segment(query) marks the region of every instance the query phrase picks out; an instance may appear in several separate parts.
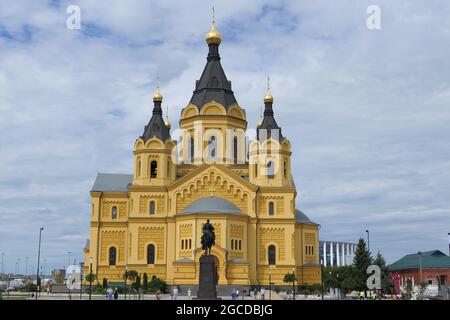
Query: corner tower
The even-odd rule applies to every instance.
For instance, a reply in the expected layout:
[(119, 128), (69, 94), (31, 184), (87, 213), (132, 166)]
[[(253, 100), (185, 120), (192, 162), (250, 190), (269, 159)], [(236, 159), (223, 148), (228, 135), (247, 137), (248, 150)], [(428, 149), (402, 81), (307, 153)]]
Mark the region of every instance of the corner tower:
[(172, 150), (176, 147), (176, 142), (171, 139), (170, 132), (170, 125), (162, 118), (162, 103), (163, 99), (158, 86), (153, 96), (154, 105), (151, 119), (145, 127), (143, 134), (136, 140), (134, 147), (134, 159), (135, 167), (133, 179), (133, 184), (138, 185), (159, 186), (166, 185), (175, 180), (175, 161), (172, 161)]
[(289, 187), (293, 185), (293, 181), (291, 175), (291, 145), (288, 139), (282, 135), (282, 131), (275, 120), (273, 108), (274, 99), (268, 85), (268, 91), (264, 98), (264, 116), (258, 125), (256, 138), (250, 143), (249, 152), (249, 178), (251, 182), (261, 186), (284, 187)]

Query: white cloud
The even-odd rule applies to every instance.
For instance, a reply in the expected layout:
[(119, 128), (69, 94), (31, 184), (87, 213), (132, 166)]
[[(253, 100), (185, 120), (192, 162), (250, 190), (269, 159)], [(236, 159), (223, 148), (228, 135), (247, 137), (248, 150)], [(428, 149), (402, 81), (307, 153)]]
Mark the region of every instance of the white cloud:
[[(277, 121), (293, 144), (294, 172), (297, 185), (301, 191), (296, 205), (322, 225), (322, 238), (355, 241), (368, 228), (372, 229), (371, 249), (383, 251), (389, 261), (419, 249), (446, 249), (446, 235), (450, 221), (450, 162), (449, 95), (450, 47), (445, 45), (450, 39), (449, 5), (441, 2), (378, 1), (382, 11), (382, 30), (367, 31), (365, 10), (370, 1), (216, 1), (217, 23), (225, 41), (221, 47), (222, 62), (240, 104), (246, 108), (250, 128), (256, 124), (265, 89), (265, 77), (270, 73)], [(79, 259), (88, 232), (90, 188), (97, 172), (130, 172), (132, 168), (132, 145), (151, 115), (151, 97), (157, 73), (160, 74), (165, 106), (169, 105), (171, 121), (175, 129), (181, 109), (188, 101), (205, 62), (207, 50), (202, 38), (208, 30), (211, 13), (203, 1), (75, 1), (82, 9), (82, 31), (67, 30), (66, 0), (52, 5), (30, 0), (2, 3), (0, 15), (0, 204), (2, 223), (0, 227), (0, 250), (7, 254), (7, 267), (12, 271), (17, 257), (35, 256), (38, 227), (45, 224), (43, 253), (49, 265), (64, 266), (69, 250)]]

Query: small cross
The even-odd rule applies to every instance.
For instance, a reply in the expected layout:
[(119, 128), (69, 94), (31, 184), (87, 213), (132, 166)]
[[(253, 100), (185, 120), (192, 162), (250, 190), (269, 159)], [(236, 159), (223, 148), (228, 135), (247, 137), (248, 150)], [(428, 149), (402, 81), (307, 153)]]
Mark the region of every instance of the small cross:
[(212, 9), (212, 22), (214, 25), (215, 21), (215, 8), (213, 4)]

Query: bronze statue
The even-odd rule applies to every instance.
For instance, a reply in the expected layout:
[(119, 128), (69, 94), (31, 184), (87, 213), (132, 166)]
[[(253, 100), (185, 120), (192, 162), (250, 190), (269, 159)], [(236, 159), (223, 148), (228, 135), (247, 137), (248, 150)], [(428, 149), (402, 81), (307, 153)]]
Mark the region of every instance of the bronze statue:
[(211, 247), (216, 244), (215, 243), (215, 237), (214, 228), (209, 219), (207, 219), (207, 222), (203, 225), (202, 230), (202, 235), (201, 239), (202, 249), (205, 250), (205, 255), (211, 254)]

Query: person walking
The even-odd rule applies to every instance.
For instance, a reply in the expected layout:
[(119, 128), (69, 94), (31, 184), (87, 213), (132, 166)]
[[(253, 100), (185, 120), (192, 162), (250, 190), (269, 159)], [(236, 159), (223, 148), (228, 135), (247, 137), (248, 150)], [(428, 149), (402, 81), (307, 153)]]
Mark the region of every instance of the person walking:
[(236, 288), (236, 300), (239, 300), (239, 293), (240, 293), (238, 288), (237, 290)]
[(108, 295), (108, 300), (113, 300), (113, 290), (110, 286), (110, 289), (109, 287), (107, 293)]
[(359, 296), (360, 300), (365, 300), (365, 292), (364, 291), (360, 291), (360, 292)]
[(189, 288), (187, 292), (188, 294), (188, 299), (191, 300), (191, 289)]
[(231, 294), (231, 296), (232, 300), (236, 300), (237, 294), (236, 295), (236, 290), (237, 289), (233, 288)]
[(260, 290), (260, 292), (261, 300), (265, 300), (265, 289), (263, 286)]
[(155, 298), (156, 296), (156, 300), (160, 300), (161, 298), (161, 294), (160, 290), (157, 290), (156, 293)]
[(114, 300), (118, 300), (119, 295), (118, 290), (116, 287), (114, 290)]
[(178, 294), (178, 288), (176, 287), (173, 288), (172, 300), (177, 300)]

